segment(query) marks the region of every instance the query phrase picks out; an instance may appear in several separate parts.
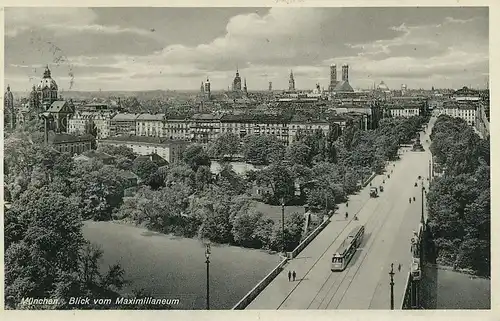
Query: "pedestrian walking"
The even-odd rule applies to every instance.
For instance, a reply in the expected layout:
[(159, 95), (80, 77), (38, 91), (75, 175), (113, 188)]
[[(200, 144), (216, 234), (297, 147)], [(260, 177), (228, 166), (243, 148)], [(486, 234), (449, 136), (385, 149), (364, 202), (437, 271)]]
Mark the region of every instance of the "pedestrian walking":
[(398, 266), (398, 270), (400, 273), (402, 265), (399, 263)]
[(345, 218), (347, 221), (348, 217), (348, 212), (346, 212), (345, 214)]
[(288, 271), (288, 277), (289, 283), (291, 280), (292, 275), (291, 271)]
[(295, 281), (296, 277), (296, 273), (294, 270), (292, 274), (293, 278), (293, 281)]

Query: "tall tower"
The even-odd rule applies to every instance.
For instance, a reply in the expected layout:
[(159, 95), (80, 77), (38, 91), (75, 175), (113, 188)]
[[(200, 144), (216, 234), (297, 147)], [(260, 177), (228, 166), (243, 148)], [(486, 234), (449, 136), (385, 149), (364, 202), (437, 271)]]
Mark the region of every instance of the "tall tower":
[(232, 87), (233, 91), (241, 91), (241, 76), (240, 78), (238, 67), (236, 73), (234, 80), (233, 81), (233, 85)]
[(200, 91), (203, 96), (204, 94), (204, 83), (202, 80), (201, 84)]
[(270, 91), (274, 90), (272, 88), (272, 83), (273, 82), (269, 81), (269, 86), (268, 90)]
[(7, 85), (7, 90), (4, 96), (4, 115), (8, 114), (9, 118), (8, 119), (10, 125), (10, 129), (14, 129), (15, 125), (15, 119), (14, 100), (13, 95), (11, 91), (10, 90), (10, 85)]
[(244, 85), (243, 90), (246, 96), (248, 93), (246, 78), (244, 80)]
[(289, 84), (289, 91), (295, 91), (295, 82), (294, 78), (292, 69), (290, 73)]
[(349, 78), (348, 76), (349, 72), (349, 68), (347, 64), (343, 64), (342, 67), (342, 80), (348, 82)]
[(210, 81), (208, 77), (204, 85), (204, 96), (206, 100), (210, 100), (211, 98), (211, 94)]
[(46, 110), (51, 106), (54, 101), (58, 100), (58, 87), (55, 81), (51, 77), (51, 72), (47, 66), (45, 70), (43, 77), (38, 85), (37, 90), (41, 105), (45, 108), (43, 109)]
[(330, 83), (329, 90), (332, 91), (336, 87), (337, 83), (337, 69), (336, 64), (332, 64), (330, 67)]

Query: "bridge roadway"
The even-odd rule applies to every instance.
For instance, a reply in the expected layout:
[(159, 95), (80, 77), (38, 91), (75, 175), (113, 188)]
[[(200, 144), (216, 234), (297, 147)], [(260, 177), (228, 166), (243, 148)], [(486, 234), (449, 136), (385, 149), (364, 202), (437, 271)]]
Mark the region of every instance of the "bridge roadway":
[[(395, 308), (401, 307), (411, 259), (410, 241), (413, 231), (417, 230), (421, 215), (421, 183), (428, 189), (429, 160), (430, 158), (429, 145), (426, 141), (431, 125), (427, 131), (420, 136), (426, 152), (412, 152), (407, 148), (400, 151), (401, 160), (387, 164), (387, 174), (374, 177), (373, 186), (384, 185), (384, 192), (379, 193), (379, 198), (369, 198), (369, 185), (356, 195), (350, 197), (348, 207), (341, 203), (330, 224), (294, 259), (289, 261), (282, 272), (250, 303), (247, 309), (390, 309), (390, 292), (389, 279), (390, 264), (394, 263), (395, 274), (394, 278)], [(344, 271), (340, 272), (331, 272), (330, 267), (332, 255), (351, 231), (358, 224), (365, 224), (365, 236), (363, 242)], [(297, 271), (297, 281), (288, 282), (287, 271)], [(413, 187), (419, 175), (424, 178), (418, 182), (419, 187)], [(356, 212), (360, 221), (351, 220)], [(347, 210), (349, 214), (349, 220), (343, 218)], [(415, 201), (409, 203), (409, 197), (415, 197)], [(397, 270), (401, 263), (401, 271)], [(431, 124), (436, 120), (432, 118)]]

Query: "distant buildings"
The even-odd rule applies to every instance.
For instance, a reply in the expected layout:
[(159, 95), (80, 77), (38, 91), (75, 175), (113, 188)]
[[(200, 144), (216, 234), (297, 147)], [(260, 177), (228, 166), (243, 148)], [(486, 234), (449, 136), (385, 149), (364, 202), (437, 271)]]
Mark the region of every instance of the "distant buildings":
[(349, 83), (349, 66), (346, 64), (342, 65), (342, 80), (340, 81), (337, 80), (337, 76), (336, 65), (332, 64), (330, 67), (330, 83), (329, 87), (330, 95), (334, 96), (340, 93), (350, 93), (354, 92), (354, 90)]
[(149, 155), (156, 154), (158, 155), (170, 163), (174, 163), (181, 159), (184, 150), (188, 143), (189, 142), (177, 140), (177, 141), (159, 137), (124, 136), (117, 137), (112, 137), (99, 141), (99, 145), (125, 146), (131, 148), (137, 155)]

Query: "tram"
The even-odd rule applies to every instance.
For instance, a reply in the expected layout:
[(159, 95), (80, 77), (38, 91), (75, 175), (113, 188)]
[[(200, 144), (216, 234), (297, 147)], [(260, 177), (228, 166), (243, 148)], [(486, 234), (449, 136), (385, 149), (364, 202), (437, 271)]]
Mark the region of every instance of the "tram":
[(361, 225), (354, 228), (343, 242), (335, 253), (332, 258), (331, 271), (343, 271), (347, 265), (354, 255), (357, 249), (362, 242), (364, 234), (365, 228), (363, 225)]

